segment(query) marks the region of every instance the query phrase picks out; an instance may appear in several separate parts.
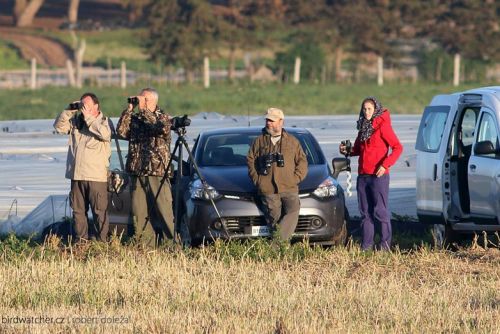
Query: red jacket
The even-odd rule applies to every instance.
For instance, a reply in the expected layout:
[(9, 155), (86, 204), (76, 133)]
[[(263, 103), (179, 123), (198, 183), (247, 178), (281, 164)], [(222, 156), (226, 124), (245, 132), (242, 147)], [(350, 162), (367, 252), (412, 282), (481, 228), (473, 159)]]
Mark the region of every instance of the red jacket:
[[(389, 110), (385, 109), (383, 113), (378, 117), (374, 119), (372, 124), (374, 131), (368, 140), (361, 142), (359, 133), (353, 147), (351, 155), (354, 156), (359, 156), (358, 167), (358, 174), (375, 174), (379, 166), (383, 166), (386, 170), (385, 174), (389, 173), (389, 168), (394, 164), (404, 150), (391, 125)], [(391, 152), (389, 155), (389, 148), (391, 148)]]

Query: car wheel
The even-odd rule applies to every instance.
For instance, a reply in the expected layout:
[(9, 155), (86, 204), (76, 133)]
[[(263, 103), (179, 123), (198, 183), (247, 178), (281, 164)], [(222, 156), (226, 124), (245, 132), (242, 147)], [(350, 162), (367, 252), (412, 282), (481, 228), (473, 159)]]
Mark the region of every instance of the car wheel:
[(337, 246), (345, 246), (347, 242), (347, 236), (348, 232), (347, 230), (347, 226), (349, 219), (349, 215), (347, 209), (348, 208), (345, 208), (345, 212), (344, 219), (342, 223), (342, 225), (335, 235), (333, 236), (332, 241), (332, 245)]

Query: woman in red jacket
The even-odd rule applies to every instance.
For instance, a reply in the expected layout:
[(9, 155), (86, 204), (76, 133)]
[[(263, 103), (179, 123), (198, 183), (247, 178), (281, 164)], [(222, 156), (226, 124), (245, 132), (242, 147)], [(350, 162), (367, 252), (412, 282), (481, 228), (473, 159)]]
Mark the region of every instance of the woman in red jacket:
[[(364, 99), (361, 105), (361, 109), (357, 123), (358, 135), (350, 153), (351, 156), (359, 156), (357, 185), (358, 203), (361, 219), (363, 237), (362, 250), (372, 250), (374, 245), (374, 222), (378, 221), (381, 225), (381, 234), (380, 249), (389, 250), (391, 245), (392, 231), (388, 206), (389, 182), (389, 169), (401, 155), (403, 148), (391, 125), (389, 110), (383, 108), (375, 97), (369, 97)], [(339, 150), (341, 154), (346, 154), (346, 146), (341, 144)]]

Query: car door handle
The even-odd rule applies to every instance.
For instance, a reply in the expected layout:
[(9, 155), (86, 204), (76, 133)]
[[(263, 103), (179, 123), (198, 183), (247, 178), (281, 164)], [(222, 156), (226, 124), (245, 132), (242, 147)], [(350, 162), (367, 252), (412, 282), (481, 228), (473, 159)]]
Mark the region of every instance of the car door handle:
[(437, 164), (434, 164), (433, 173), (433, 181), (436, 181), (437, 179)]
[(472, 164), (470, 165), (470, 169), (473, 173), (476, 169), (476, 165)]

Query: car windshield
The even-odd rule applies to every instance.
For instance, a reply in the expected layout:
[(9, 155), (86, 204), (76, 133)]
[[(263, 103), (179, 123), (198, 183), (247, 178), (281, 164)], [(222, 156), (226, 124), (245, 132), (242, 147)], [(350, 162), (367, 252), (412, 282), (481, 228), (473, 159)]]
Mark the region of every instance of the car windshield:
[[(197, 163), (201, 166), (247, 166), (246, 157), (252, 143), (259, 134), (257, 133), (233, 133), (231, 134), (215, 134), (206, 138), (201, 148), (201, 153), (197, 157)], [(324, 157), (320, 150), (319, 146), (309, 133), (297, 133), (293, 134), (299, 141), (303, 149), (306, 154), (309, 165), (324, 164), (325, 162)]]

